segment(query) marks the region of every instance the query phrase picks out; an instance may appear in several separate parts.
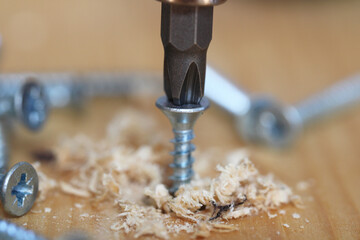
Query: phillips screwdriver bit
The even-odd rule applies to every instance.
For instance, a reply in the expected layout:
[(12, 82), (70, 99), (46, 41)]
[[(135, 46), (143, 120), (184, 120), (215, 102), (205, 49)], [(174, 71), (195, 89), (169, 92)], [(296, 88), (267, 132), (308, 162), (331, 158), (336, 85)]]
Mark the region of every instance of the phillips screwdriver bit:
[(224, 2), (224, 0), (174, 0), (162, 0), (162, 7), (161, 30), (161, 36), (165, 54), (164, 59), (164, 89), (167, 97), (170, 102), (175, 105), (180, 106), (188, 104), (199, 104), (204, 95), (204, 91), (206, 67), (206, 57), (208, 48), (212, 38), (213, 14), (213, 6)]

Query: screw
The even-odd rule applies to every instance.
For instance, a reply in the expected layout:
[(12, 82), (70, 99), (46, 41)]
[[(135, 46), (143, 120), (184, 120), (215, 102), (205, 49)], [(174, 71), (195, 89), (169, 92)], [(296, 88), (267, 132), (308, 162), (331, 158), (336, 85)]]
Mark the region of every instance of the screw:
[(32, 131), (37, 131), (41, 129), (47, 118), (48, 114), (48, 102), (44, 90), (43, 86), (36, 82), (32, 80), (28, 80), (17, 88), (16, 92), (15, 92), (10, 95), (6, 95), (6, 85), (2, 91), (2, 95), (0, 98), (0, 119), (14, 118), (19, 120), (23, 123), (25, 127)]
[(251, 142), (264, 144), (276, 147), (282, 147), (290, 145), (302, 131), (304, 127), (329, 115), (333, 114), (360, 102), (360, 75), (354, 76), (342, 81), (315, 95), (295, 105), (286, 105), (282, 104), (270, 97), (253, 97), (234, 85), (228, 80), (208, 66), (207, 73), (208, 79), (205, 91), (205, 95), (230, 113), (235, 116), (237, 129), (240, 135), (246, 140)]
[(46, 99), (43, 93), (42, 86), (32, 81), (27, 81), (21, 88), (15, 96), (11, 97), (4, 97), (0, 99), (0, 173), (1, 199), (5, 212), (14, 216), (21, 216), (28, 212), (34, 204), (38, 190), (38, 177), (36, 171), (29, 163), (22, 162), (15, 164), (7, 173), (6, 171), (9, 160), (8, 148), (6, 139), (6, 135), (4, 127), (4, 121), (12, 117), (18, 119), (29, 129), (33, 131), (39, 130), (43, 125), (47, 117)]
[(26, 162), (19, 162), (12, 167), (6, 174), (0, 174), (1, 195), (1, 199), (5, 212), (13, 216), (22, 216), (28, 212), (32, 207), (36, 199), (38, 191), (38, 176), (35, 169), (32, 166), (32, 165)]
[(9, 160), (8, 156), (8, 152), (7, 143), (4, 130), (3, 128), (3, 124), (0, 124), (0, 184), (1, 190), (0, 195), (2, 204), (5, 211), (9, 214), (13, 216), (22, 216), (30, 210), (34, 203), (37, 195), (38, 189), (38, 177), (35, 169), (30, 164), (25, 162), (21, 162), (16, 164), (7, 172), (6, 171)]
[(209, 101), (205, 98), (202, 99), (199, 104), (195, 105), (194, 104), (184, 105), (180, 107), (172, 104), (168, 100), (165, 96), (158, 98), (156, 106), (167, 116), (171, 123), (175, 137), (171, 142), (174, 144), (174, 150), (171, 154), (173, 157), (173, 163), (169, 166), (174, 169), (173, 175), (169, 178), (174, 182), (169, 192), (174, 193), (178, 190), (179, 186), (190, 182), (194, 174), (192, 167), (194, 160), (191, 154), (195, 149), (195, 147), (191, 142), (194, 137), (193, 128), (196, 121), (209, 106)]
[(106, 97), (127, 96), (137, 94), (149, 94), (158, 93), (161, 85), (160, 76), (156, 74), (144, 73), (128, 73), (106, 72), (98, 72), (79, 74), (63, 72), (65, 73), (14, 73), (0, 74), (0, 84), (1, 88), (0, 93), (0, 97), (6, 97), (14, 95), (20, 87), (28, 78), (35, 79), (43, 85), (51, 108), (59, 108), (69, 106), (81, 107), (88, 98), (97, 97)]

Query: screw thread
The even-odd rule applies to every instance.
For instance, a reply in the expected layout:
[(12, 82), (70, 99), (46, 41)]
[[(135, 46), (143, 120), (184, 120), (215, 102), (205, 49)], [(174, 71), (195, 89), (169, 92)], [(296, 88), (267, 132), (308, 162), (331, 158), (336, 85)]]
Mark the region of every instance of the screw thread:
[(199, 105), (175, 106), (168, 101), (167, 97), (159, 97), (155, 105), (167, 116), (171, 123), (175, 137), (171, 142), (174, 144), (174, 151), (170, 153), (173, 157), (173, 162), (170, 166), (173, 170), (173, 175), (169, 178), (174, 182), (169, 192), (173, 194), (178, 190), (179, 186), (190, 182), (194, 174), (192, 167), (194, 160), (191, 154), (195, 150), (195, 146), (191, 143), (194, 138), (193, 128), (196, 121), (209, 106), (209, 101), (205, 98), (202, 99)]
[(170, 153), (173, 157), (173, 162), (170, 166), (173, 170), (173, 175), (169, 178), (173, 181), (173, 185), (170, 190), (173, 194), (179, 187), (179, 186), (190, 182), (194, 174), (192, 167), (194, 160), (191, 153), (195, 150), (195, 146), (191, 142), (194, 138), (193, 129), (187, 130), (173, 130), (175, 138), (170, 141), (174, 144), (174, 151)]

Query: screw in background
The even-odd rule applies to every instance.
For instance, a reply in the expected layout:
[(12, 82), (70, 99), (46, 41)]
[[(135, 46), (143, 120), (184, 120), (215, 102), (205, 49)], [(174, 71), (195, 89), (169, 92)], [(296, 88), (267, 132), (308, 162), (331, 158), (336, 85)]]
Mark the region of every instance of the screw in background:
[(236, 126), (241, 137), (250, 142), (263, 144), (274, 147), (286, 147), (293, 143), (302, 131), (306, 127), (317, 121), (360, 103), (360, 75), (356, 75), (337, 83), (321, 92), (294, 105), (286, 105), (281, 103), (270, 97), (258, 96), (252, 96), (241, 89), (234, 85), (227, 79), (208, 66), (207, 73), (207, 85), (205, 91), (206, 96), (235, 117), (236, 122)]

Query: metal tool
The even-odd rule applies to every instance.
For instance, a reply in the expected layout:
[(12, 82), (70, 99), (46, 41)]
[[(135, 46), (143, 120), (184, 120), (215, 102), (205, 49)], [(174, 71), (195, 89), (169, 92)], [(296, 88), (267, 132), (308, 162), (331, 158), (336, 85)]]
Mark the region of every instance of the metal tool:
[(164, 48), (164, 88), (166, 96), (158, 99), (156, 105), (169, 119), (172, 125), (175, 138), (171, 141), (174, 143), (173, 162), (170, 166), (173, 168), (174, 172), (170, 178), (173, 182), (170, 192), (175, 193), (181, 184), (185, 184), (191, 181), (193, 174), (192, 166), (194, 159), (190, 154), (196, 149), (191, 142), (194, 137), (193, 130), (193, 126), (198, 118), (209, 106), (209, 102), (203, 98), (204, 92), (206, 65), (206, 56), (208, 48), (212, 38), (213, 12), (213, 6), (224, 2), (227, 0), (161, 0), (162, 4), (161, 31), (161, 37)]
[(270, 97), (259, 97), (253, 96), (247, 93), (233, 84), (227, 79), (210, 67), (207, 68), (207, 83), (205, 93), (206, 96), (234, 116), (239, 134), (248, 141), (256, 143), (260, 143), (276, 147), (282, 147), (287, 146), (293, 142), (298, 135), (302, 132), (303, 128), (310, 125), (314, 122), (334, 113), (338, 112), (355, 104), (360, 103), (360, 75), (356, 75), (344, 80), (313, 96), (292, 106), (282, 104)]
[(204, 94), (204, 90), (206, 66), (206, 56), (208, 48), (212, 38), (213, 14), (213, 6), (224, 2), (227, 0), (161, 0), (162, 4), (161, 31), (161, 37), (164, 48), (165, 55), (164, 60), (164, 89), (169, 101), (173, 104), (179, 106), (187, 104), (199, 104)]

